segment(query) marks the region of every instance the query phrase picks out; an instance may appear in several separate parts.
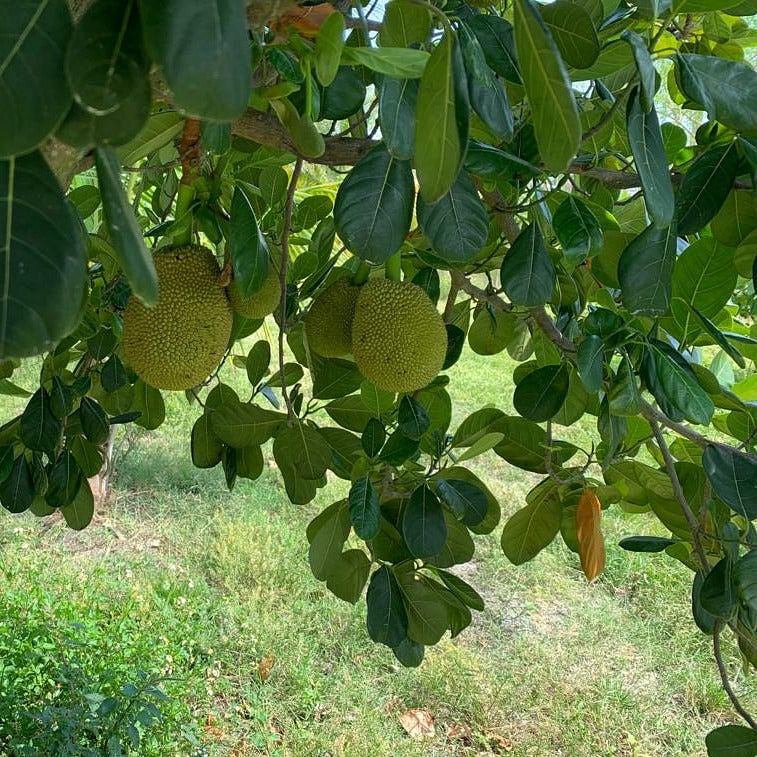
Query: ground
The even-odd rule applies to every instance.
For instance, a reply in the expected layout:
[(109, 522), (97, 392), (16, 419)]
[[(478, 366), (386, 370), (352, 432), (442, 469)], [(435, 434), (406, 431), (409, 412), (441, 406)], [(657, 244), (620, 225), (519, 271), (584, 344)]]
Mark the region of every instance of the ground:
[[(604, 519), (609, 565), (595, 585), (585, 582), (577, 558), (558, 541), (527, 566), (510, 566), (498, 545), (499, 532), (478, 539), (476, 562), (460, 568), (488, 603), (461, 637), (430, 650), (420, 669), (401, 669), (388, 649), (372, 644), (366, 635), (364, 601), (353, 607), (333, 597), (309, 572), (304, 528), (316, 512), (341, 494), (340, 482), (307, 507), (289, 505), (277, 472), (269, 467), (257, 482), (240, 481), (232, 494), (226, 492), (220, 470), (194, 470), (188, 448), (189, 431), (198, 411), (176, 392), (168, 399), (168, 421), (156, 432), (141, 434), (126, 455), (123, 446), (112, 501), (99, 509), (94, 524), (82, 534), (70, 532), (58, 520), (0, 514), (0, 747), (51, 732), (33, 718), (84, 693), (111, 693), (140, 675), (157, 676), (171, 701), (160, 703), (164, 720), (145, 730), (137, 753), (146, 757), (276, 755), (463, 755), (480, 754), (653, 757), (704, 754), (703, 737), (710, 728), (733, 719), (711, 660), (709, 639), (698, 632), (689, 618), (690, 572), (664, 555), (632, 555), (616, 547), (621, 536), (651, 531), (645, 516), (614, 513)], [(457, 420), (489, 401), (507, 409), (512, 391), (508, 357), (480, 359), (468, 352), (451, 373)], [(475, 468), (499, 497), (506, 515), (518, 508), (535, 479), (489, 454)], [(432, 716), (434, 735), (413, 739), (402, 726), (402, 715), (414, 707), (424, 723)], [(738, 691), (753, 702), (756, 694), (731, 653), (730, 662)], [(228, 368), (227, 379), (242, 387), (245, 372)], [(583, 438), (585, 428), (566, 432), (572, 440)], [(7, 399), (3, 419), (19, 404)]]

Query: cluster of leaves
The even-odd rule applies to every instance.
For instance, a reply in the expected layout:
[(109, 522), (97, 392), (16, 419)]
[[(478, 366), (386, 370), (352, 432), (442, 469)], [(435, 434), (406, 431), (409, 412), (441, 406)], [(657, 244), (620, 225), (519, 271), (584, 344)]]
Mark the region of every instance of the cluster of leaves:
[[(250, 380), (249, 400), (213, 379), (191, 437), (191, 457), (201, 469), (221, 464), (228, 484), (261, 475), (268, 441), (292, 502), (309, 503), (332, 475), (349, 482), (349, 495), (325, 508), (307, 528), (312, 573), (340, 598), (355, 603), (366, 592), (368, 633), (408, 665), (420, 664), (426, 646), (461, 631), (483, 605), (478, 593), (449, 569), (472, 558), (475, 535), (497, 527), (501, 509), (488, 488), (463, 463), (490, 452), (542, 478), (502, 529), (502, 550), (515, 565), (533, 558), (559, 535), (594, 579), (604, 564), (601, 511), (611, 506), (653, 516), (669, 536), (634, 536), (621, 543), (629, 550), (665, 553), (693, 569), (693, 618), (720, 656), (720, 632), (730, 627), (748, 664), (757, 666), (757, 534), (751, 521), (757, 516), (757, 306), (757, 74), (745, 60), (757, 39), (748, 19), (757, 12), (754, 0), (672, 0), (631, 4), (614, 0), (515, 1), (512, 6), (484, 10), (462, 1), (390, 0), (375, 19), (355, 1), (356, 15), (322, 4), (289, 7), (255, 2), (249, 25), (244, 1), (94, 0), (75, 25), (64, 0), (10, 13), (19, 33), (0, 42), (0, 106), (18, 117), (0, 122), (0, 237), (3, 241), (2, 392), (25, 393), (9, 380), (19, 359), (45, 352), (39, 384), (23, 414), (0, 428), (0, 502), (12, 512), (60, 510), (73, 527), (86, 525), (93, 509), (86, 477), (99, 470), (109, 425), (132, 421), (152, 429), (165, 418), (162, 396), (124, 365), (120, 348), (121, 314), (130, 293), (150, 305), (159, 294), (149, 251), (194, 237), (224, 254), (242, 291), (252, 296), (273, 264), (288, 283), (275, 317), (281, 334), (277, 369), (266, 338), (242, 355), (237, 342), (263, 325), (237, 318), (228, 351)], [(369, 383), (348, 358), (323, 358), (310, 352), (302, 324), (311, 300), (336, 279), (382, 268), (419, 285), (444, 311), (448, 340), (446, 371), (467, 347), (484, 357), (506, 351), (516, 362), (513, 413), (483, 407), (450, 431), (452, 411), (445, 374), (414, 393), (396, 396)], [(81, 174), (66, 198), (40, 149), (54, 135), (50, 157), (60, 177), (73, 173), (60, 142), (93, 156), (96, 170)], [(741, 744), (744, 754), (757, 754), (753, 719), (718, 730), (707, 741), (712, 756)], [(587, 451), (554, 436), (586, 415), (596, 417), (597, 444)], [(199, 165), (189, 165), (186, 136), (201, 120)], [(656, 111), (666, 91), (676, 115), (661, 124)], [(352, 166), (342, 183), (316, 165)], [(693, 140), (682, 127), (690, 110), (701, 114)], [(120, 167), (133, 168), (126, 191)]]

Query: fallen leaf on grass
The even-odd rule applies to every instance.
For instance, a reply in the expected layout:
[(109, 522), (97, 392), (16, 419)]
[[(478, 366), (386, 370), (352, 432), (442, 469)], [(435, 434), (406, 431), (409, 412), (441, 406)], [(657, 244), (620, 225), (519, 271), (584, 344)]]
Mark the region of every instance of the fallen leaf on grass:
[(451, 741), (458, 741), (469, 745), (473, 740), (473, 734), (470, 726), (464, 723), (453, 723), (445, 724), (446, 737)]
[(407, 710), (398, 717), (401, 725), (411, 738), (418, 739), (429, 738), (435, 736), (434, 718), (427, 710), (418, 708), (413, 708)]
[(486, 737), (489, 743), (491, 750), (496, 754), (512, 753), (513, 746), (512, 741), (502, 736), (494, 731), (486, 731)]
[(275, 662), (275, 657), (272, 655), (267, 655), (259, 660), (257, 664), (257, 671), (260, 679), (263, 683), (269, 678), (272, 668)]

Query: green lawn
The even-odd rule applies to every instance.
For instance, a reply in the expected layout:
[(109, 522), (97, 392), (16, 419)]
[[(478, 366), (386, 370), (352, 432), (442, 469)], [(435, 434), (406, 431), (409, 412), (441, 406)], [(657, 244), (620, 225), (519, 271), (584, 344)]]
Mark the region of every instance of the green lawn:
[[(704, 755), (703, 734), (732, 717), (710, 656), (709, 640), (695, 630), (688, 610), (689, 572), (666, 556), (626, 554), (616, 546), (620, 536), (649, 530), (642, 517), (611, 513), (604, 521), (609, 566), (596, 585), (587, 585), (575, 556), (558, 542), (525, 567), (510, 566), (498, 547), (499, 530), (478, 540), (476, 562), (462, 567), (466, 577), (487, 599), (487, 608), (461, 636), (429, 650), (420, 669), (401, 669), (388, 649), (372, 644), (365, 633), (364, 602), (353, 607), (333, 597), (309, 572), (304, 528), (311, 517), (345, 490), (338, 481), (307, 508), (289, 505), (277, 473), (269, 467), (257, 482), (240, 481), (232, 494), (226, 492), (220, 470), (202, 471), (192, 468), (188, 450), (189, 429), (198, 411), (177, 394), (168, 398), (168, 420), (160, 430), (123, 445), (112, 502), (100, 508), (91, 527), (79, 534), (29, 516), (0, 515), (0, 754), (49, 754), (7, 745), (50, 735), (51, 726), (33, 717), (92, 693), (109, 694), (145, 674), (167, 678), (159, 685), (170, 697), (160, 723), (145, 729), (137, 754), (160, 757), (195, 755), (457, 755), (484, 754), (596, 756)], [(509, 407), (511, 368), (506, 357), (478, 359), (468, 352), (451, 372), (457, 419), (487, 402)], [(489, 453), (475, 468), (499, 497), (506, 515), (518, 508), (534, 479)], [(424, 708), (435, 717), (435, 737), (417, 741), (405, 734), (398, 717), (409, 708)], [(752, 704), (757, 698), (732, 657), (737, 690)], [(228, 380), (242, 387), (245, 373), (227, 368)], [(19, 404), (6, 400), (4, 418)], [(586, 433), (579, 428), (567, 431), (574, 440)]]

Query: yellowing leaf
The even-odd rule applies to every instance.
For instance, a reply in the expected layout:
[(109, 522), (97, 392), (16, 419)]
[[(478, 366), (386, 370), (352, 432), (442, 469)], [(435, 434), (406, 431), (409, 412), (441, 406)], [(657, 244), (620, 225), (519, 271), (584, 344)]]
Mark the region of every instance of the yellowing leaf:
[(603, 535), (601, 529), (601, 505), (593, 489), (586, 489), (580, 497), (576, 511), (577, 537), (579, 549), (579, 554), (583, 571), (589, 581), (594, 580), (604, 569), (606, 556)]

